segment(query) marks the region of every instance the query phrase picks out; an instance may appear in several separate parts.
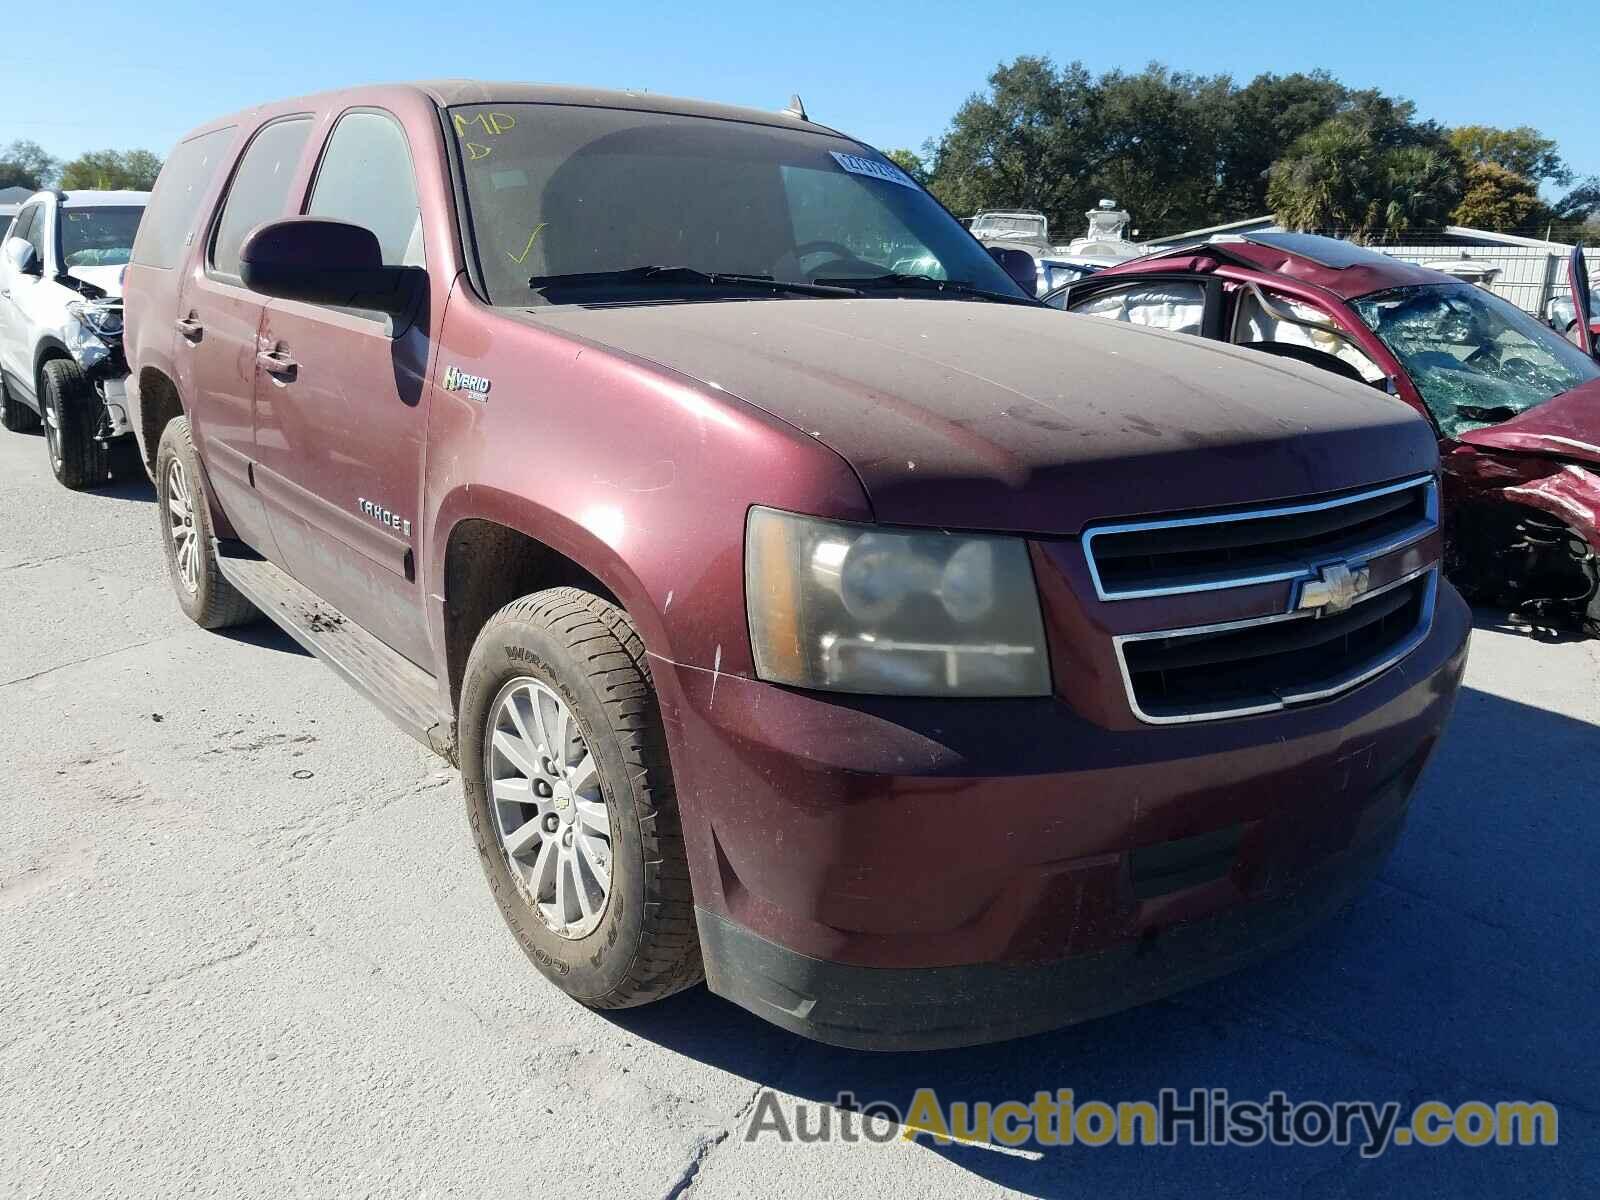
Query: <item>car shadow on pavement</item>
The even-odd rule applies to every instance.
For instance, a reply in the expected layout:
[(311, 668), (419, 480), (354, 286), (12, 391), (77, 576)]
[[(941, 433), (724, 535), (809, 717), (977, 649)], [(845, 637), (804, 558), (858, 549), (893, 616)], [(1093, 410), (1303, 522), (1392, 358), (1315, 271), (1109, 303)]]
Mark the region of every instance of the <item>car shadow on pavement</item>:
[(1570, 626), (1556, 626), (1534, 623), (1515, 616), (1506, 610), (1493, 607), (1473, 606), (1473, 628), (1508, 634), (1552, 644), (1562, 644), (1592, 640), (1592, 635)]
[(95, 487), (92, 494), (100, 498), (148, 504), (155, 504), (156, 496), (154, 488), (147, 478), (141, 474), (136, 477), (120, 477), (113, 482), (102, 486)]
[[(1600, 1039), (1592, 1008), (1600, 969), (1596, 840), (1600, 795), (1595, 766), (1600, 731), (1594, 724), (1466, 688), (1443, 744), (1424, 776), (1399, 847), (1377, 883), (1301, 944), (1260, 965), (1151, 1005), (1029, 1039), (954, 1051), (876, 1054), (830, 1048), (789, 1035), (699, 988), (655, 1006), (609, 1014), (616, 1023), (641, 1037), (736, 1074), (785, 1097), (828, 1104), (847, 1091), (862, 1105), (884, 1099), (906, 1113), (918, 1088), (933, 1087), (941, 1101), (1022, 1101), (1070, 1087), (1076, 1103), (1156, 1100), (1161, 1089), (1226, 1088), (1233, 1098), (1265, 1101), (1274, 1089), (1300, 1100), (1401, 1100), (1405, 1113), (1424, 1100), (1550, 1100), (1561, 1110), (1558, 1147), (1392, 1148), (1378, 1158), (1362, 1158), (1359, 1147), (1143, 1147), (1025, 1146), (1022, 1154), (971, 1146), (916, 1144), (992, 1184), (1043, 1197), (1131, 1191), (1141, 1196), (1411, 1194), (1578, 1194), (1600, 1164), (1600, 1080), (1592, 1069)], [(717, 1154), (736, 1153), (752, 1130), (747, 1118)]]
[(265, 649), (269, 649), (296, 656), (310, 657), (310, 653), (277, 625), (264, 617), (248, 625), (232, 627), (216, 631), (218, 635), (240, 643)]

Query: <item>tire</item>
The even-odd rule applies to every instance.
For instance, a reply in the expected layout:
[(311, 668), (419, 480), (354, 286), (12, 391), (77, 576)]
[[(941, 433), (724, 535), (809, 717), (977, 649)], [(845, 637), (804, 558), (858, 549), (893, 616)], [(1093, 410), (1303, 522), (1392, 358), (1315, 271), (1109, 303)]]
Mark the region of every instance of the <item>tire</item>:
[[(628, 614), (595, 595), (571, 588), (555, 588), (516, 600), (491, 617), (477, 638), (466, 668), (459, 714), (462, 771), (469, 822), (490, 887), (506, 923), (537, 968), (570, 997), (596, 1010), (631, 1007), (661, 999), (702, 981), (703, 971), (684, 844), (659, 708), (641, 641)], [(579, 739), (548, 737), (579, 768), (566, 777), (604, 803), (609, 871), (606, 894), (587, 919), (578, 903), (572, 925), (550, 911), (562, 903), (560, 891), (546, 904), (537, 865), (548, 850), (559, 860), (558, 839), (590, 834), (590, 819), (557, 814), (561, 798), (525, 802), (491, 802), (490, 779), (504, 787), (537, 781), (530, 772), (524, 780), (496, 748), (496, 727), (516, 735), (506, 704), (547, 694), (540, 704), (563, 704)], [(535, 811), (565, 832), (542, 833), (517, 868), (502, 837), (505, 827), (531, 829)], [(581, 784), (585, 751), (597, 764), (596, 780)], [(573, 812), (595, 803), (575, 789), (570, 802)], [(570, 879), (580, 891), (596, 877), (591, 873)], [(545, 728), (528, 714), (529, 732)], [(573, 871), (582, 871), (572, 850)]]
[(0, 376), (0, 426), (9, 431), (21, 433), (32, 432), (40, 427), (40, 416), (31, 409), (18, 397), (12, 395), (6, 385), (2, 376)]
[(55, 359), (45, 364), (40, 398), (50, 465), (57, 481), (70, 490), (83, 490), (106, 481), (109, 475), (108, 458), (105, 445), (94, 438), (100, 400), (76, 363), (65, 359)]
[(188, 418), (180, 417), (169, 422), (162, 435), (157, 454), (157, 502), (163, 551), (179, 605), (189, 618), (204, 629), (215, 630), (246, 624), (258, 619), (261, 613), (222, 575), (216, 559), (208, 498), (203, 489), (203, 477), (191, 438)]

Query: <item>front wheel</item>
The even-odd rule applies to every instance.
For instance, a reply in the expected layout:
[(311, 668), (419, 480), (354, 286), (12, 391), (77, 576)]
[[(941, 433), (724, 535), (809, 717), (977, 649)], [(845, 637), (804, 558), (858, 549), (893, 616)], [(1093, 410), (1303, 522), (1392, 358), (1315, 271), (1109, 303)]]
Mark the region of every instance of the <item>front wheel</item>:
[(45, 365), (40, 400), (50, 464), (57, 481), (71, 490), (81, 490), (106, 481), (109, 472), (106, 446), (94, 438), (100, 401), (89, 381), (75, 362), (56, 358)]
[(203, 628), (215, 630), (248, 623), (259, 617), (259, 612), (222, 574), (217, 562), (209, 507), (187, 418), (181, 417), (168, 422), (160, 441), (156, 459), (157, 501), (164, 554), (179, 604), (188, 617)]
[(572, 998), (594, 1008), (627, 1008), (671, 995), (703, 979), (687, 864), (659, 709), (640, 638), (626, 613), (596, 595), (559, 587), (516, 600), (488, 620), (467, 663), (460, 706), (461, 760), (469, 821), (486, 876), (505, 921), (537, 968)]

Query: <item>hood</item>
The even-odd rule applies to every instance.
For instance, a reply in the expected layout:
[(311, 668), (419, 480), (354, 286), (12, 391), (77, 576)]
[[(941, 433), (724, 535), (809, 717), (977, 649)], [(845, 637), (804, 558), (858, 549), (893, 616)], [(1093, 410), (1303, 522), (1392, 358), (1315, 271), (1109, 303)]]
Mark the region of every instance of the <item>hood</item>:
[(86, 282), (103, 291), (108, 298), (117, 299), (122, 297), (122, 277), (126, 268), (125, 264), (108, 266), (72, 266), (67, 269), (66, 274), (75, 278)]
[(1600, 380), (1594, 380), (1577, 387), (1502, 423), (1460, 434), (1458, 441), (1485, 448), (1544, 455), (1600, 465)]
[(785, 300), (531, 309), (529, 322), (668, 367), (757, 406), (833, 449), (855, 469), (880, 522), (1022, 532), (1073, 533), (1094, 519), (1281, 499), (1364, 485), (1434, 470), (1438, 450), (1431, 430), (1409, 407), (1386, 395), (1309, 367), (1187, 336), (1160, 333), (1041, 307), (931, 299)]

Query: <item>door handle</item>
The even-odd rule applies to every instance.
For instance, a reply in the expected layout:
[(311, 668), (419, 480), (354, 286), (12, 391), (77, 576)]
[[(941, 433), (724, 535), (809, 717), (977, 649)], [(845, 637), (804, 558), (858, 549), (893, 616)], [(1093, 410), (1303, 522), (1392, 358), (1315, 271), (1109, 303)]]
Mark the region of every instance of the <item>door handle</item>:
[(294, 379), (297, 373), (298, 364), (293, 358), (281, 351), (274, 350), (270, 351), (259, 351), (256, 357), (258, 364), (268, 373), (276, 378), (286, 382)]
[(191, 342), (198, 342), (203, 334), (203, 324), (193, 317), (176, 318), (175, 325), (178, 332), (185, 338)]

